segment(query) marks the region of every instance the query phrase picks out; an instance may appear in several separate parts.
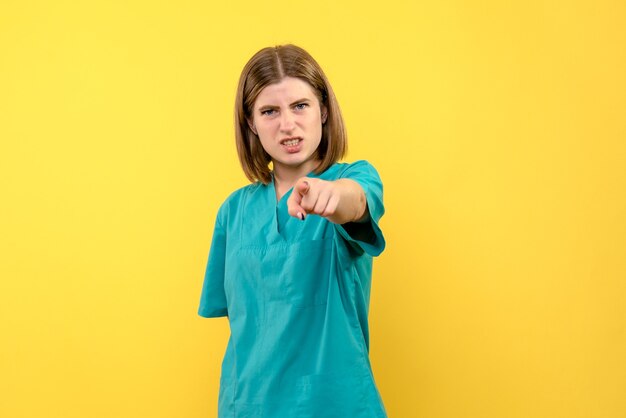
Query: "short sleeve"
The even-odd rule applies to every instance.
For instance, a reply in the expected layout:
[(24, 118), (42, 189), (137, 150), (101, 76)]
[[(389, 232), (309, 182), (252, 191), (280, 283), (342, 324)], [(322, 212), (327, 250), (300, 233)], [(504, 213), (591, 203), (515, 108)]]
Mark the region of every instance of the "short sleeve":
[(350, 243), (355, 245), (366, 253), (372, 256), (378, 256), (385, 249), (385, 239), (379, 226), (379, 222), (384, 213), (383, 194), (383, 187), (382, 182), (378, 173), (372, 165), (366, 161), (360, 160), (348, 165), (347, 168), (340, 173), (339, 178), (347, 178), (357, 182), (363, 188), (366, 198), (369, 215), (369, 219), (364, 223), (352, 222), (341, 225), (336, 225), (339, 234)]
[(226, 246), (226, 232), (221, 221), (221, 208), (216, 219), (216, 220), (203, 283), (198, 314), (203, 317), (220, 317), (227, 316), (227, 306), (224, 285)]

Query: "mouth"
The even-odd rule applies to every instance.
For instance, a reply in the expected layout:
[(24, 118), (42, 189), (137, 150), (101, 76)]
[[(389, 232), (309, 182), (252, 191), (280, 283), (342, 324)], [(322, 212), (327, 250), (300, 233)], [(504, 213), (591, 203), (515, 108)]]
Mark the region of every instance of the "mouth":
[(300, 152), (302, 148), (302, 144), (303, 140), (301, 137), (292, 137), (290, 138), (286, 138), (280, 141), (281, 146), (283, 147), (284, 151), (290, 154), (295, 154)]
[(281, 145), (287, 146), (288, 147), (292, 147), (298, 145), (302, 140), (302, 138), (298, 137), (294, 137), (292, 138), (287, 138), (280, 141)]

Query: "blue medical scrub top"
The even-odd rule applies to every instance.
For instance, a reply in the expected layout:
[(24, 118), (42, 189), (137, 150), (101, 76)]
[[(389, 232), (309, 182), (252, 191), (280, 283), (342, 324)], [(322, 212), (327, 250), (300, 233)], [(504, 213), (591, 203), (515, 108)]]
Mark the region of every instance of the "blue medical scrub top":
[(222, 363), (218, 404), (218, 417), (259, 418), (329, 418), (386, 417), (385, 409), (375, 383), (369, 359), (368, 312), (372, 271), (372, 258), (384, 250), (385, 242), (378, 223), (384, 212), (382, 183), (376, 169), (365, 160), (352, 163), (336, 163), (319, 175), (311, 173), (307, 176), (331, 181), (341, 178), (349, 178), (359, 183), (365, 192), (370, 218), (368, 222), (337, 225), (320, 216), (310, 215), (303, 221), (288, 215), (286, 203), (292, 189), (277, 202), (273, 180), (267, 185), (257, 183), (241, 188), (229, 196), (218, 211), (198, 312), (203, 317), (228, 316), (231, 333)]

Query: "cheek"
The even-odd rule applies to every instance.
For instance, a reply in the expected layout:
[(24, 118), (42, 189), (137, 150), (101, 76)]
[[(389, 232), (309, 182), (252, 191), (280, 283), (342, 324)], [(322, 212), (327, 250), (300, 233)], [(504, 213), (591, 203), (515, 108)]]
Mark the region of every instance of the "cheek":
[(320, 120), (318, 120), (317, 122), (316, 120), (315, 129), (316, 133), (318, 134), (320, 139), (323, 131), (323, 125), (322, 125)]
[(257, 133), (257, 135), (261, 141), (268, 140), (272, 135), (272, 130), (270, 126), (269, 127), (267, 123), (262, 123), (264, 124), (260, 124), (256, 125)]
[(264, 149), (267, 151), (270, 146), (271, 148), (271, 142), (266, 135), (265, 135), (260, 132), (259, 139), (259, 141)]
[(270, 120), (263, 120), (262, 122), (258, 122), (257, 126), (260, 132), (264, 132), (268, 133), (274, 132), (276, 129), (277, 125), (276, 121)]

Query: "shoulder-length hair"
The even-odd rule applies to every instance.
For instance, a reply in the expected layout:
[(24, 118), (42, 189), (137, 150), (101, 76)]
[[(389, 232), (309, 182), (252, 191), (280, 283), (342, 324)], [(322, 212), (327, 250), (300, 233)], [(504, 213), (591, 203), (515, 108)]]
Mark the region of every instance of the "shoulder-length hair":
[(247, 63), (242, 71), (238, 85), (235, 104), (235, 133), (238, 156), (246, 177), (252, 182), (259, 181), (267, 185), (271, 180), (271, 172), (269, 166), (271, 156), (264, 150), (258, 137), (252, 130), (248, 122), (252, 117), (253, 106), (260, 92), (268, 85), (280, 82), (285, 76), (294, 77), (306, 81), (313, 89), (319, 101), (327, 110), (327, 118), (322, 127), (322, 137), (315, 156), (322, 162), (315, 168), (315, 173), (319, 174), (344, 157), (347, 150), (347, 136), (339, 105), (329, 82), (321, 68), (311, 55), (301, 48), (290, 44), (261, 49)]

